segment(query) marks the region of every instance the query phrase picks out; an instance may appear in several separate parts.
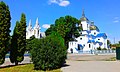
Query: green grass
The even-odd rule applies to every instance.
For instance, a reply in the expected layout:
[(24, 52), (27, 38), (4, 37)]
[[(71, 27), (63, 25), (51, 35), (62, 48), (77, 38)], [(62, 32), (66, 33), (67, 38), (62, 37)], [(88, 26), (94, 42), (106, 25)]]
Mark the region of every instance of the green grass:
[(34, 69), (34, 65), (32, 64), (28, 64), (24, 65), (21, 65), (8, 67), (4, 68), (0, 68), (0, 72), (63, 72), (59, 69), (57, 69), (49, 71), (35, 70)]

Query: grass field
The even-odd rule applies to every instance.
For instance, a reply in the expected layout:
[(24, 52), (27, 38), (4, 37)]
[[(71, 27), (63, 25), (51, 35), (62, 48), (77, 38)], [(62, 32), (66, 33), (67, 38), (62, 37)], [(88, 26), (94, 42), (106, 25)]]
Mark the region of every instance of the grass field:
[(24, 65), (13, 66), (2, 68), (0, 68), (0, 72), (63, 72), (59, 69), (49, 71), (46, 71), (34, 70), (34, 68), (33, 64), (28, 64)]

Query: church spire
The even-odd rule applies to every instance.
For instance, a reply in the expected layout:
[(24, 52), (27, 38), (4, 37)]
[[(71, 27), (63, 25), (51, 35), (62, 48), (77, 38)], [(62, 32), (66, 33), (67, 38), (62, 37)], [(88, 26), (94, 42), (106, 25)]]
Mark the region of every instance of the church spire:
[(39, 28), (39, 25), (38, 18), (37, 16), (35, 27), (33, 28)]
[(82, 11), (82, 17), (85, 17), (84, 8)]
[(38, 18), (37, 16), (36, 22), (37, 26), (39, 23), (38, 22)]
[(32, 25), (31, 18), (29, 22), (28, 29), (31, 30), (32, 29)]
[(29, 25), (27, 26), (32, 27), (32, 23), (30, 18)]

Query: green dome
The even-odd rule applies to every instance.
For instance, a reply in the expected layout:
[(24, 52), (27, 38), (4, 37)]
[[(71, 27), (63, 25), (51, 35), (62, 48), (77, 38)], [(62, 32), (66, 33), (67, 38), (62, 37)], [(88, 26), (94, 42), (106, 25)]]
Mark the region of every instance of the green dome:
[(85, 16), (84, 9), (82, 12), (82, 17), (79, 19), (82, 21), (89, 21)]
[(98, 30), (99, 31), (98, 27), (94, 25), (91, 25), (90, 28), (90, 30)]
[(83, 17), (79, 19), (82, 21), (90, 21), (85, 17)]

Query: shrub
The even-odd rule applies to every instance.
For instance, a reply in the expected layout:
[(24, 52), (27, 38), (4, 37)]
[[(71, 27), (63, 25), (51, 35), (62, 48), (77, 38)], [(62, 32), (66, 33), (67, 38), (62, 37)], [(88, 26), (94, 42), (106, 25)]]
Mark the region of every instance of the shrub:
[(107, 50), (107, 48), (102, 48), (102, 50)]
[(98, 47), (97, 50), (101, 50), (101, 47)]
[(27, 44), (26, 45), (26, 51), (30, 51), (32, 48), (32, 40), (36, 39), (35, 38), (34, 34), (33, 37), (32, 35), (29, 40), (28, 38), (26, 41)]
[(45, 38), (41, 39), (34, 39), (32, 43), (33, 43), (32, 46), (33, 47), (31, 51), (32, 60), (34, 65), (34, 67), (35, 69), (48, 70), (59, 68), (62, 66), (65, 61), (67, 52), (65, 47), (63, 38), (59, 37), (61, 36), (55, 33)]
[(116, 48), (112, 48), (112, 50), (116, 50)]

